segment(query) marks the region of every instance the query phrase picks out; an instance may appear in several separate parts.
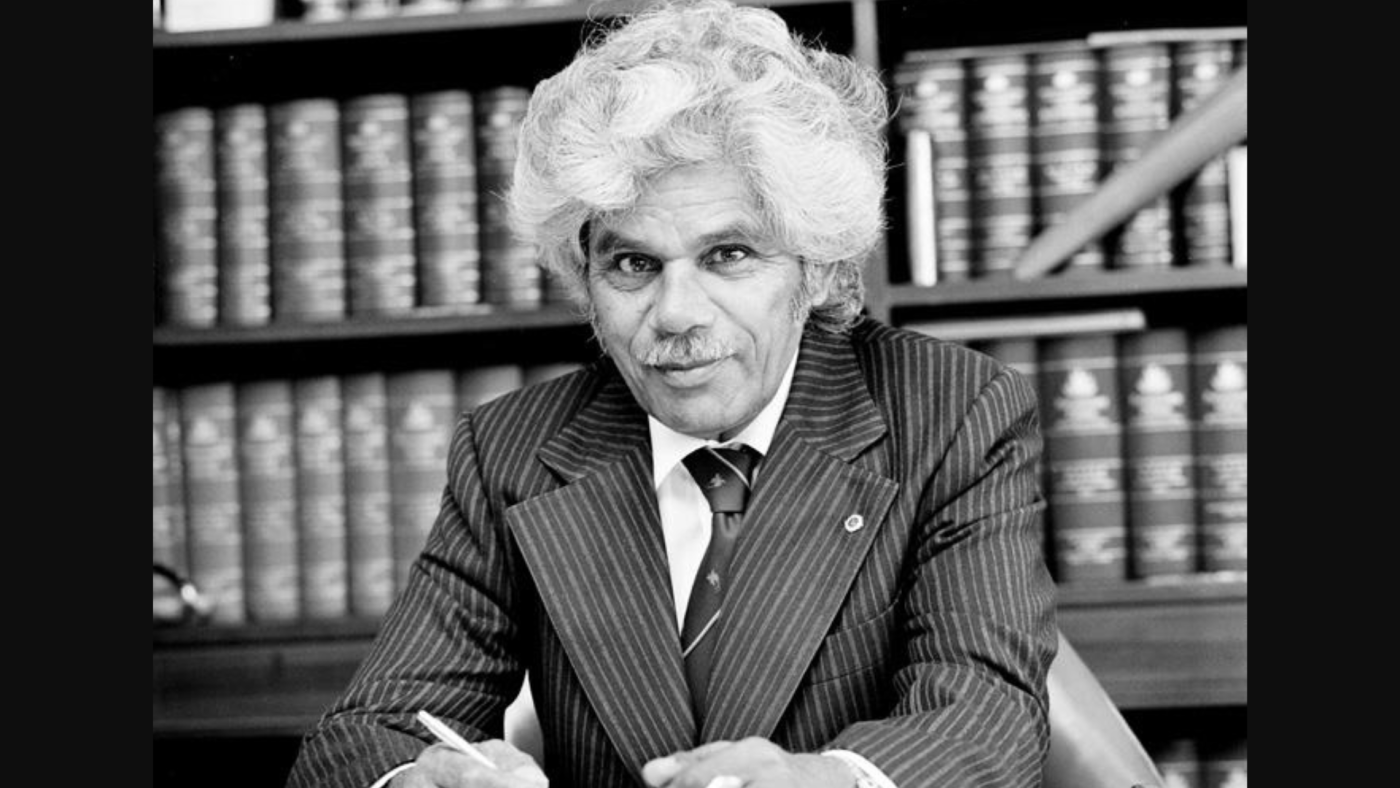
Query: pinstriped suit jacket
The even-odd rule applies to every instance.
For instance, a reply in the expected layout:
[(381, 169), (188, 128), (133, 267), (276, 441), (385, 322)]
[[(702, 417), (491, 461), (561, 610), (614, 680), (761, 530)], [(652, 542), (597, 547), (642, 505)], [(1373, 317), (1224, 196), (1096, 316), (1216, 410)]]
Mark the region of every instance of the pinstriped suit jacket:
[[(646, 417), (610, 362), (501, 398), (460, 419), (452, 445), (444, 506), (406, 588), (386, 618), (371, 653), (343, 697), (305, 740), (288, 785), (366, 788), (389, 768), (414, 758), (428, 740), (411, 715), (423, 707), (450, 721), (470, 740), (501, 736), (502, 716), (527, 668), (545, 739), (547, 768), (553, 788), (637, 786), (646, 760), (714, 740), (761, 736), (797, 752), (839, 747), (863, 754), (902, 788), (1037, 785), (1048, 744), (1046, 676), (1056, 643), (1052, 584), (1043, 565), (1035, 516), (1042, 506), (1035, 469), (1041, 446), (1033, 391), (1018, 374), (961, 347), (865, 321), (845, 337), (806, 332), (787, 406), (756, 482), (736, 557), (710, 692), (714, 709), (698, 728), (690, 708), (651, 472)], [(865, 524), (854, 531), (842, 526), (855, 513)]]

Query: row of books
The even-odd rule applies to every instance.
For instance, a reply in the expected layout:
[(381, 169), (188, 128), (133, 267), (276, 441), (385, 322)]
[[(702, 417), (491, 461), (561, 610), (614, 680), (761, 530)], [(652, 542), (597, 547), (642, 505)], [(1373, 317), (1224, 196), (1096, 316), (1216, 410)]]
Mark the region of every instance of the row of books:
[(301, 0), (297, 2), (279, 2), (275, 0), (153, 0), (153, 29), (163, 29), (173, 32), (182, 32), (255, 27), (286, 21), (317, 23), (359, 19), (376, 19), (398, 16), (471, 12), (494, 9), (566, 5), (593, 0)]
[[(1139, 158), (1174, 120), (1214, 95), (1247, 60), (1247, 38), (1243, 27), (1104, 33), (1077, 40), (908, 52), (895, 71), (899, 96), (898, 127), (905, 149), (905, 180), (911, 283), (922, 285), (1010, 275), (1017, 257), (1039, 231), (1056, 224), (1116, 169)], [(1178, 265), (1246, 265), (1247, 220), (1241, 195), (1232, 215), (1231, 193), (1245, 190), (1246, 145), (1205, 165), (1193, 178), (1141, 210), (1103, 238), (1078, 251), (1068, 262), (1069, 269), (1090, 271)]]
[(444, 488), (449, 439), (458, 414), (513, 389), (571, 371), (577, 364), (526, 366), (511, 365), (245, 382), (221, 382), (176, 388), (153, 388), (153, 560), (189, 578), (212, 606), (212, 621), (221, 624), (334, 619), (348, 616), (377, 617), (387, 610), (438, 513)]
[(1138, 580), (1174, 580), (1204, 573), (1237, 574), (1247, 572), (1248, 468), (1248, 391), (1247, 326), (1233, 325), (1200, 329), (1156, 328), (1133, 332), (1000, 339), (968, 343), (1006, 363), (1038, 385), (1044, 445), (1042, 476), (1046, 499), (1045, 542), (1048, 561), (1060, 585)]
[(1246, 737), (1211, 736), (1196, 738), (1170, 738), (1149, 740), (1145, 746), (1163, 779), (1162, 788), (1247, 788), (1248, 770)]
[(526, 88), (506, 86), (473, 94), (463, 90), (300, 99), (267, 105), (251, 103), (217, 107), (184, 107), (155, 115), (156, 280), (157, 324), (185, 327), (241, 326), (479, 310), (482, 304), (515, 307), (567, 300), (567, 295), (540, 269), (533, 249), (512, 237), (503, 198), (513, 177), (519, 128), (531, 93)]

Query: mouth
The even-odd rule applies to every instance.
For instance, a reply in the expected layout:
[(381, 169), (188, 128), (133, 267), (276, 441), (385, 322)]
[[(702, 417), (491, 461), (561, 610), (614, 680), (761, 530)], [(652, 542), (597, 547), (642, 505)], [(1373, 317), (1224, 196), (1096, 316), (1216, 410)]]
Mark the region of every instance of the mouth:
[(715, 359), (690, 361), (679, 363), (663, 364), (655, 365), (651, 367), (662, 379), (672, 386), (681, 387), (690, 387), (702, 384), (707, 381), (727, 357), (721, 357)]

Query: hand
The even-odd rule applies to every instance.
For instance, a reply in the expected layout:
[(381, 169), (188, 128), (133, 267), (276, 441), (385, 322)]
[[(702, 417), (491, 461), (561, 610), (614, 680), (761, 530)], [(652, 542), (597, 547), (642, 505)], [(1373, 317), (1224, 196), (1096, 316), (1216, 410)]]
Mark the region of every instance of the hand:
[(545, 788), (549, 781), (533, 758), (504, 741), (491, 740), (474, 745), (499, 767), (493, 770), (476, 760), (444, 744), (435, 744), (422, 751), (412, 767), (398, 774), (391, 780), (389, 788)]
[(714, 742), (687, 752), (678, 753), (647, 762), (641, 775), (648, 785), (657, 788), (852, 788), (856, 780), (848, 767), (836, 759), (819, 755), (789, 753), (766, 739), (749, 738), (738, 742)]

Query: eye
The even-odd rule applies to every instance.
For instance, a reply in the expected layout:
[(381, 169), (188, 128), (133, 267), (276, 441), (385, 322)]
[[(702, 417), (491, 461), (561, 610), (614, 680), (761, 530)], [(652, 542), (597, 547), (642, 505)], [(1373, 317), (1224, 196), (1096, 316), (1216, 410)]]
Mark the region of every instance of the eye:
[(642, 275), (655, 272), (657, 268), (656, 261), (643, 255), (632, 253), (624, 253), (613, 256), (611, 268), (618, 273), (631, 276)]
[(753, 252), (749, 248), (739, 245), (727, 245), (714, 248), (707, 257), (710, 265), (721, 267), (734, 265), (748, 260), (753, 256)]

